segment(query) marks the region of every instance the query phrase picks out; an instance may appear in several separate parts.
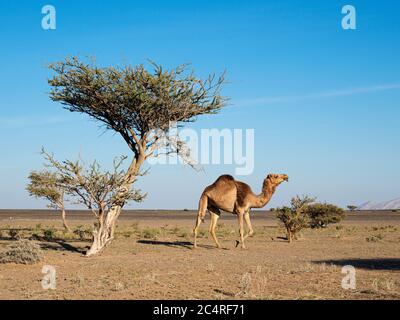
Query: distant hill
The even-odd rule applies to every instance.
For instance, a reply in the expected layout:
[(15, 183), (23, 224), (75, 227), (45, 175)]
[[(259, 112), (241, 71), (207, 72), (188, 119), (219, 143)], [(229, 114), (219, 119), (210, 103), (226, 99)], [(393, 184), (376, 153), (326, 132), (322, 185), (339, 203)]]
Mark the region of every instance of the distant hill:
[(387, 210), (400, 209), (400, 198), (398, 198), (385, 202), (375, 203), (371, 202), (367, 202), (360, 205), (357, 209), (360, 210)]

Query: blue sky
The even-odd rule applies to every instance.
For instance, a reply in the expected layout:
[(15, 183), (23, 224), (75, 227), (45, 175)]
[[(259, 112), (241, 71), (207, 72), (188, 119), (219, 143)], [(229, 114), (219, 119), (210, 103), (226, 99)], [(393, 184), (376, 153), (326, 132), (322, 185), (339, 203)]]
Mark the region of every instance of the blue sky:
[[(49, 100), (47, 78), (51, 75), (45, 65), (72, 55), (95, 56), (99, 65), (139, 64), (151, 59), (170, 68), (183, 63), (191, 63), (197, 75), (204, 77), (209, 73), (227, 71), (228, 83), (222, 93), (231, 98), (230, 105), (218, 115), (199, 118), (192, 128), (253, 128), (255, 132), (255, 169), (253, 174), (239, 178), (249, 183), (257, 193), (267, 172), (283, 172), (290, 175), (290, 182), (281, 186), (268, 207), (285, 204), (295, 194), (308, 194), (342, 206), (369, 201), (383, 201), (399, 197), (400, 130), (399, 126), (400, 110), (400, 3), (396, 1), (293, 1), (263, 1), (24, 1), (0, 3), (1, 74), (0, 79), (0, 208), (43, 208), (45, 203), (28, 197), (24, 189), (29, 170), (41, 168), (43, 162), (39, 154), (42, 145), (59, 159), (74, 158), (79, 154), (88, 161), (95, 158), (108, 167), (115, 155), (132, 155), (119, 136), (99, 129), (97, 124), (82, 115), (66, 112), (60, 105)], [(153, 166), (149, 175), (138, 181), (138, 186), (150, 195), (143, 204), (132, 204), (133, 208), (195, 208), (202, 189), (220, 174), (234, 172), (235, 167), (230, 165), (205, 166), (203, 173), (181, 166)], [(41, 7), (47, 4), (53, 4), (57, 11), (57, 29), (46, 31), (41, 28)], [(341, 29), (341, 7), (352, 4), (357, 10), (357, 30)]]

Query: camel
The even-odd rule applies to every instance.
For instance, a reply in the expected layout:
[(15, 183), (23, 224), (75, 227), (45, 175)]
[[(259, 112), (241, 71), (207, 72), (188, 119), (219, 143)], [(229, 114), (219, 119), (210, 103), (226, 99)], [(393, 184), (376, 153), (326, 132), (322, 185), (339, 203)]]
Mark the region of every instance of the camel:
[[(240, 242), (236, 241), (236, 247), (241, 243), (241, 248), (246, 249), (244, 241), (247, 237), (251, 237), (254, 233), (250, 219), (250, 210), (253, 208), (262, 208), (269, 202), (277, 187), (284, 181), (288, 181), (288, 176), (285, 174), (268, 174), (263, 182), (261, 194), (255, 195), (248, 184), (235, 180), (231, 175), (222, 175), (212, 184), (205, 188), (200, 198), (199, 203), (198, 214), (195, 226), (193, 230), (194, 234), (194, 248), (197, 248), (197, 239), (198, 229), (206, 214), (207, 209), (210, 214), (211, 220), (209, 231), (212, 236), (217, 248), (221, 248), (215, 233), (216, 226), (222, 210), (229, 213), (236, 214), (238, 218), (240, 238)], [(244, 237), (244, 221), (248, 228), (248, 234)]]

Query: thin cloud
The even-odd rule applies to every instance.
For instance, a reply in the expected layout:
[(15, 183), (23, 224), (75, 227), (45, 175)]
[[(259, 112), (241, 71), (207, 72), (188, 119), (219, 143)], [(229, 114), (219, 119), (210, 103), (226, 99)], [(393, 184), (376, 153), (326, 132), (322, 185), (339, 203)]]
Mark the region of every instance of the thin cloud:
[(307, 94), (303, 95), (291, 96), (282, 96), (261, 98), (241, 100), (238, 101), (237, 105), (244, 106), (255, 106), (267, 104), (271, 104), (303, 101), (339, 97), (349, 96), (367, 93), (372, 93), (391, 90), (395, 90), (400, 89), (400, 84), (387, 84), (383, 85), (379, 85), (366, 87), (362, 87), (340, 90), (332, 90), (323, 92)]

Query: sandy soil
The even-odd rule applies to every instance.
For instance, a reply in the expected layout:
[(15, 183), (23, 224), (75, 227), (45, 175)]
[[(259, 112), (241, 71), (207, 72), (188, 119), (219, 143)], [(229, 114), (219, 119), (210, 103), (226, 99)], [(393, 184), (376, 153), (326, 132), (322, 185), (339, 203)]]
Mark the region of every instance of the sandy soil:
[[(225, 250), (216, 250), (207, 232), (208, 220), (202, 227), (202, 236), (199, 240), (200, 247), (197, 251), (191, 248), (191, 228), (195, 219), (195, 212), (164, 211), (130, 212), (122, 214), (118, 227), (116, 240), (100, 256), (89, 258), (82, 257), (82, 253), (91, 242), (71, 233), (63, 233), (56, 213), (45, 211), (2, 211), (0, 213), (0, 252), (11, 242), (9, 229), (18, 229), (18, 235), (24, 238), (39, 235), (39, 243), (43, 250), (44, 261), (32, 265), (0, 264), (0, 299), (400, 299), (400, 213), (386, 212), (358, 212), (350, 214), (342, 223), (323, 230), (306, 230), (296, 242), (289, 244), (282, 238), (284, 234), (271, 213), (259, 212), (254, 214), (255, 236), (247, 241), (248, 251), (233, 247), (238, 235), (235, 217), (226, 214), (222, 216), (217, 233)], [(55, 266), (57, 285), (56, 290), (44, 290), (41, 285), (43, 265)], [(90, 216), (87, 212), (74, 212), (69, 215), (71, 228), (80, 230), (89, 229), (91, 225)], [(341, 268), (346, 265), (353, 265), (356, 270), (356, 289), (344, 290), (341, 285), (344, 275)], [(46, 230), (51, 236), (46, 240), (41, 238)]]

